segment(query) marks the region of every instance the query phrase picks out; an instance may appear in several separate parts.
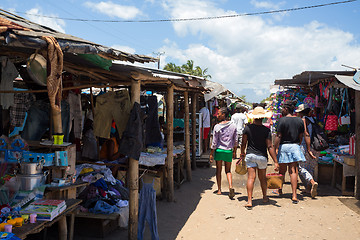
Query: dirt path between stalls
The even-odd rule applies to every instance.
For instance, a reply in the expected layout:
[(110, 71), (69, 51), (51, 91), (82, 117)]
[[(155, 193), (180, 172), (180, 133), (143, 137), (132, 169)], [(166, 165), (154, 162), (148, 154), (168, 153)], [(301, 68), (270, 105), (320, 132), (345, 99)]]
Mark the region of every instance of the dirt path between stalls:
[[(298, 191), (299, 203), (293, 205), (290, 199), (290, 186), (288, 175), (284, 187), (284, 196), (280, 197), (267, 190), (271, 201), (267, 204), (263, 204), (259, 183), (257, 178), (254, 191), (253, 210), (248, 210), (244, 207), (247, 198), (246, 189), (246, 181), (247, 175), (241, 176), (235, 173), (233, 169), (233, 183), (236, 193), (234, 200), (228, 198), (228, 188), (224, 172), (223, 175), (223, 195), (218, 196), (214, 193), (217, 189), (215, 177), (215, 165), (208, 168), (198, 168), (192, 172), (193, 181), (182, 184), (180, 189), (175, 189), (175, 196), (176, 202), (170, 203), (165, 200), (157, 201), (158, 225), (160, 239), (168, 240), (175, 239), (262, 239), (360, 239), (360, 216), (357, 206), (352, 210), (342, 202), (355, 201), (353, 197), (340, 197), (338, 191), (326, 186), (320, 185), (318, 190), (319, 195), (316, 199), (312, 199)], [(107, 237), (106, 240), (127, 239), (127, 230), (118, 230)], [(151, 239), (148, 228), (145, 233), (145, 239)], [(272, 166), (267, 171), (271, 172)], [(233, 168), (236, 162), (233, 160)]]

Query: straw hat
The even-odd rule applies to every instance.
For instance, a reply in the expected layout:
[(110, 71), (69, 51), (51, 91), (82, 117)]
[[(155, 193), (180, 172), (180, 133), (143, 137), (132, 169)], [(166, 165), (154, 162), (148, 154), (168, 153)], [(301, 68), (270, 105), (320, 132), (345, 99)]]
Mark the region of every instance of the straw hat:
[(32, 80), (36, 82), (38, 84), (42, 86), (46, 86), (47, 84), (47, 62), (45, 58), (42, 55), (34, 53), (29, 58), (27, 62), (27, 70)]
[(259, 106), (255, 108), (254, 109), (250, 114), (248, 114), (249, 119), (250, 118), (256, 119), (265, 118), (269, 118), (271, 117), (273, 113), (270, 111), (266, 111), (261, 107)]

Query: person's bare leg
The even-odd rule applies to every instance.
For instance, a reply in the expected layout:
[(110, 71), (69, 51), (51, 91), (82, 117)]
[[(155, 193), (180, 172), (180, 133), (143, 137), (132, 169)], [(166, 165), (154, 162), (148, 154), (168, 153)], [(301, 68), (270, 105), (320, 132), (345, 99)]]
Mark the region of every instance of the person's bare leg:
[(222, 162), (224, 161), (216, 161), (216, 177), (218, 189), (217, 194), (220, 195), (221, 193), (221, 178)]
[(292, 199), (293, 201), (297, 201), (297, 192), (296, 194), (298, 179), (298, 163), (296, 162), (292, 162), (294, 163), (289, 163), (289, 172), (291, 185), (292, 191)]
[(204, 140), (204, 152), (207, 153), (209, 144), (209, 136), (205, 139)]
[(262, 191), (263, 195), (263, 202), (268, 202), (269, 200), (267, 196), (267, 188), (266, 173), (266, 169), (258, 169), (258, 175)]
[(229, 186), (229, 198), (232, 200), (235, 195), (235, 190), (233, 189), (232, 182), (231, 164), (233, 162), (228, 162), (224, 161), (225, 165), (225, 171)]
[(248, 173), (247, 186), (248, 200), (246, 205), (244, 206), (247, 207), (252, 207), (252, 198), (254, 186), (254, 184), (256, 177), (256, 168), (251, 167), (253, 168), (248, 168)]
[(224, 162), (225, 164), (225, 171), (229, 185), (229, 189), (233, 188), (232, 184), (232, 180), (231, 167), (231, 162)]
[[(285, 175), (287, 171), (287, 164), (283, 163), (279, 164), (279, 174), (283, 174), (282, 175), (285, 180)], [(281, 195), (283, 194), (282, 189), (281, 187), (279, 190), (278, 188), (278, 192), (280, 196)]]

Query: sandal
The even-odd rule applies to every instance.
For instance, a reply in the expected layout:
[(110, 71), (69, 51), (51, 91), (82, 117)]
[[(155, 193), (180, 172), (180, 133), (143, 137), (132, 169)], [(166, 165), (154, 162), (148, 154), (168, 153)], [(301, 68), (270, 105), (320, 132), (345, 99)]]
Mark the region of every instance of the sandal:
[(230, 188), (229, 193), (229, 198), (232, 199), (233, 199), (235, 195), (235, 191), (234, 188)]

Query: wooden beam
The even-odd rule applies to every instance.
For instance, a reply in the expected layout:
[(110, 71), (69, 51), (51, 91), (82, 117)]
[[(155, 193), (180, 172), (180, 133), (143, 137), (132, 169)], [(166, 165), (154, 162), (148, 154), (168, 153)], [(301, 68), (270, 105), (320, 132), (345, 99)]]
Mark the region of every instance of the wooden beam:
[[(129, 158), (129, 167), (128, 171), (129, 177), (129, 224), (128, 239), (133, 240), (137, 240), (138, 222), (138, 209), (139, 201), (138, 197), (139, 185), (138, 178), (139, 180), (139, 162), (133, 158)], [(133, 81), (131, 87), (131, 101), (133, 105), (136, 102), (140, 104), (140, 97), (141, 85), (140, 81)]]
[(187, 181), (191, 181), (192, 180), (191, 169), (190, 148), (190, 128), (189, 123), (190, 125), (189, 112), (189, 94), (186, 90), (184, 93), (184, 97), (185, 117), (184, 123), (185, 139), (185, 158), (187, 174)]
[[(192, 165), (192, 169), (196, 169), (196, 112), (197, 94), (195, 93), (192, 94), (191, 103), (192, 107), (191, 108), (191, 115), (192, 133), (192, 162), (191, 160)], [(200, 138), (199, 141), (201, 140)]]
[(167, 199), (170, 203), (174, 201), (174, 189), (173, 168), (173, 147), (174, 149), (173, 142), (173, 130), (174, 108), (174, 85), (170, 85), (168, 88), (167, 95), (167, 115), (166, 119), (167, 125), (167, 160), (165, 164), (165, 168), (167, 173), (167, 180), (166, 178), (167, 184)]
[[(355, 111), (356, 116), (355, 121), (355, 132), (356, 136), (355, 147), (355, 188), (354, 195), (356, 199), (360, 200), (360, 111)], [(359, 109), (360, 107), (360, 91), (355, 90), (355, 109)]]

